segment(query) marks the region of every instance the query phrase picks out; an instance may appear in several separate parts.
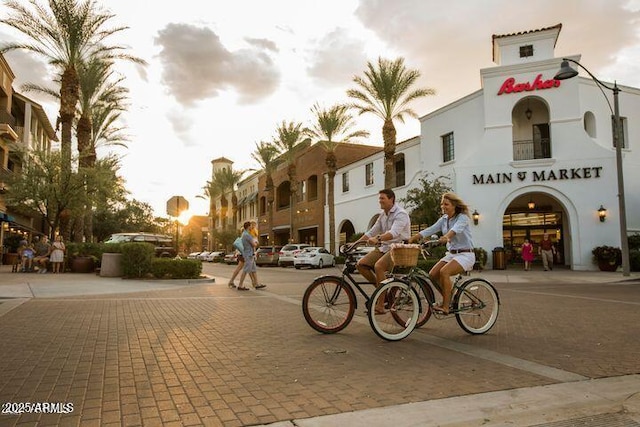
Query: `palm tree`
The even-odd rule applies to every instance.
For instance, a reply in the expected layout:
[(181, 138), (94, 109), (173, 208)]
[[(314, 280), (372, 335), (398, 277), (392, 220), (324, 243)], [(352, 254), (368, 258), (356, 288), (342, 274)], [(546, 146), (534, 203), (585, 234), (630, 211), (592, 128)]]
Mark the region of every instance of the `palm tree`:
[[(112, 145), (127, 146), (124, 142), (124, 136), (120, 133), (121, 127), (117, 126), (114, 120), (120, 117), (121, 112), (124, 111), (128, 90), (120, 85), (124, 78), (113, 78), (112, 63), (93, 58), (88, 64), (82, 67), (80, 75), (81, 96), (79, 105), (80, 109), (80, 117), (77, 122), (76, 128), (79, 156), (79, 171), (84, 171), (95, 168), (97, 159), (96, 147), (100, 145)], [(83, 219), (78, 218), (78, 222), (82, 227), (82, 233), (86, 241), (93, 241), (93, 204), (91, 198), (87, 197), (83, 215)]]
[(3, 45), (0, 49), (1, 53), (18, 49), (23, 49), (42, 55), (57, 71), (60, 84), (60, 106), (58, 122), (61, 127), (61, 150), (64, 159), (71, 159), (72, 128), (80, 95), (79, 69), (83, 62), (95, 57), (105, 60), (124, 59), (143, 64), (143, 60), (123, 53), (124, 46), (102, 44), (110, 36), (129, 27), (105, 28), (105, 24), (115, 15), (98, 10), (95, 0), (84, 0), (79, 3), (75, 0), (49, 0), (49, 9), (41, 5), (35, 0), (29, 0), (30, 7), (23, 6), (23, 2), (9, 0), (5, 4), (11, 13), (1, 18), (0, 22), (16, 29), (30, 38), (29, 42), (11, 42)]
[(303, 142), (303, 137), (307, 135), (308, 129), (304, 128), (302, 123), (287, 122), (283, 121), (277, 128), (277, 136), (274, 141), (274, 143), (282, 153), (288, 165), (287, 171), (290, 185), (290, 233), (289, 237), (291, 242), (293, 242), (293, 211), (295, 203), (297, 199), (297, 191), (298, 187), (297, 182), (296, 164), (295, 162), (299, 143)]
[(273, 203), (275, 198), (274, 192), (273, 175), (279, 162), (278, 157), (280, 153), (277, 146), (271, 143), (260, 141), (262, 142), (256, 144), (256, 150), (251, 155), (254, 160), (256, 160), (263, 170), (265, 174), (266, 183), (265, 190), (267, 194), (267, 207), (269, 226), (269, 241), (273, 242), (274, 236), (272, 236), (273, 220)]
[(236, 171), (230, 168), (226, 168), (216, 172), (216, 180), (219, 180), (223, 188), (231, 193), (233, 230), (237, 230), (238, 226), (238, 200), (236, 190), (237, 186), (242, 179), (245, 172), (244, 170)]
[(395, 186), (395, 167), (394, 162), (396, 142), (396, 130), (392, 120), (396, 119), (403, 123), (405, 115), (416, 118), (416, 113), (408, 107), (409, 103), (418, 98), (435, 94), (433, 89), (425, 88), (411, 89), (420, 76), (419, 70), (406, 69), (403, 57), (392, 61), (379, 57), (377, 67), (369, 61), (363, 78), (355, 75), (353, 81), (360, 87), (356, 89), (349, 89), (346, 94), (357, 101), (349, 106), (355, 109), (361, 114), (372, 113), (381, 118), (384, 122), (382, 130), (384, 145), (384, 158), (385, 188), (391, 188)]
[(329, 209), (329, 222), (330, 250), (333, 254), (335, 250), (335, 220), (334, 189), (334, 180), (337, 168), (337, 163), (336, 150), (340, 142), (348, 142), (354, 138), (365, 137), (369, 136), (369, 132), (363, 130), (351, 131), (355, 123), (353, 118), (348, 112), (349, 106), (336, 104), (328, 109), (322, 109), (316, 104), (311, 108), (316, 120), (310, 131), (310, 135), (319, 139), (319, 143), (326, 152), (326, 157), (325, 161), (327, 166), (328, 182), (328, 198), (327, 202)]

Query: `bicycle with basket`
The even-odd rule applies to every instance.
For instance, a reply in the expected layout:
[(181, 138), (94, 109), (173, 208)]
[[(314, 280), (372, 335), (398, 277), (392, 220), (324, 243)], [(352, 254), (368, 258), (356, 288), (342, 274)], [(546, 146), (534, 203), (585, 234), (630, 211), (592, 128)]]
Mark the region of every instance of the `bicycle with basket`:
[[(392, 273), (392, 277), (382, 282), (370, 297), (370, 304), (375, 307), (380, 298), (384, 299), (385, 307), (385, 314), (376, 314), (370, 311), (368, 316), (371, 327), (377, 335), (386, 340), (394, 341), (406, 338), (413, 330), (417, 319), (420, 314), (428, 320), (432, 312), (437, 319), (448, 318), (453, 315), (462, 329), (471, 334), (484, 334), (494, 326), (499, 312), (499, 296), (494, 286), (486, 279), (479, 277), (469, 277), (457, 275), (453, 283), (451, 308), (448, 315), (435, 313), (431, 308), (436, 302), (434, 290), (439, 290), (439, 285), (433, 281), (427, 273), (416, 265), (420, 254), (426, 259), (429, 247), (439, 243), (436, 239), (417, 244), (394, 244), (391, 248), (391, 254), (394, 264), (394, 270), (399, 267), (410, 268), (408, 273)], [(420, 307), (414, 307), (416, 299)], [(428, 317), (423, 315), (429, 313)]]
[[(303, 315), (308, 324), (316, 331), (327, 334), (337, 333), (346, 327), (351, 321), (358, 306), (358, 301), (356, 292), (364, 298), (367, 308), (371, 307), (371, 301), (369, 293), (365, 290), (364, 286), (375, 286), (375, 284), (364, 280), (359, 280), (355, 277), (356, 267), (355, 252), (359, 245), (342, 245), (339, 252), (345, 257), (345, 264), (341, 276), (335, 275), (326, 275), (315, 278), (305, 291), (302, 302)], [(425, 324), (431, 315), (431, 303), (435, 298), (433, 291), (425, 282), (417, 282), (415, 288), (416, 302), (411, 306), (407, 305), (404, 309), (412, 313), (396, 313), (396, 319), (412, 318), (415, 322), (412, 327), (419, 327)], [(413, 311), (415, 306), (417, 310), (417, 316)]]

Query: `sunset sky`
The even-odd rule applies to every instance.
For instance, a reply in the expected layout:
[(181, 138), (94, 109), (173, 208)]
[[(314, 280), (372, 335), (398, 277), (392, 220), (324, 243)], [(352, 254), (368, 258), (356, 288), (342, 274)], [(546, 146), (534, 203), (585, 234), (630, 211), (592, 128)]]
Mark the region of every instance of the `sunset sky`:
[[(125, 63), (118, 66), (130, 91), (130, 107), (125, 117), (130, 138), (129, 149), (116, 151), (123, 156), (121, 172), (134, 199), (149, 203), (157, 215), (166, 216), (166, 200), (175, 195), (182, 195), (191, 203), (191, 214), (207, 214), (207, 202), (196, 197), (211, 177), (211, 160), (223, 156), (232, 160), (238, 170), (258, 167), (249, 157), (258, 141), (272, 141), (277, 125), (284, 120), (310, 123), (313, 103), (328, 107), (348, 100), (344, 92), (353, 86), (353, 75), (362, 75), (368, 61), (375, 61), (380, 56), (391, 59), (402, 56), (409, 67), (418, 69), (422, 75), (418, 85), (435, 89), (437, 94), (414, 103), (413, 108), (420, 117), (480, 88), (480, 69), (493, 67), (491, 37), (563, 24), (556, 48), (556, 56), (582, 54), (581, 63), (602, 80), (640, 88), (640, 0), (482, 0), (333, 0), (317, 1), (289, 0), (249, 1), (187, 0), (164, 2), (145, 0), (98, 0), (99, 5), (115, 14), (108, 27), (124, 25), (130, 28), (111, 41), (128, 45), (131, 53), (149, 62), (145, 68)], [(52, 73), (42, 59), (18, 50), (4, 55), (16, 75), (15, 90), (27, 82), (52, 86)], [(359, 127), (372, 133), (366, 144), (382, 145), (381, 121), (374, 117), (357, 117)], [(397, 123), (398, 141), (419, 135), (419, 120), (411, 119), (404, 124)], [(34, 93), (24, 93), (44, 105), (53, 124), (57, 116), (57, 103)], [(10, 27), (1, 26), (0, 41), (20, 38)], [(0, 13), (6, 13), (5, 5), (0, 3)]]

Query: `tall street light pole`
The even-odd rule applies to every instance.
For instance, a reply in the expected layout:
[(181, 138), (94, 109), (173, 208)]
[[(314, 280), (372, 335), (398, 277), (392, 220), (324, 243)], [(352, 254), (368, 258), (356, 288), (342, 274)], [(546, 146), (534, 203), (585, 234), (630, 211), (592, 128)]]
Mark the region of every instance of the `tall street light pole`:
[(569, 65), (569, 62), (574, 63), (588, 73), (601, 90), (611, 110), (611, 106), (607, 97), (602, 88), (612, 91), (614, 100), (614, 107), (612, 111), (614, 118), (613, 140), (616, 152), (617, 181), (618, 193), (620, 234), (622, 258), (623, 276), (630, 276), (629, 251), (627, 232), (626, 213), (623, 170), (622, 153), (622, 129), (619, 111), (619, 89), (615, 81), (612, 87), (604, 83), (598, 79), (587, 69), (577, 61), (567, 58), (563, 58), (560, 69), (554, 78), (558, 80), (573, 78), (579, 73)]

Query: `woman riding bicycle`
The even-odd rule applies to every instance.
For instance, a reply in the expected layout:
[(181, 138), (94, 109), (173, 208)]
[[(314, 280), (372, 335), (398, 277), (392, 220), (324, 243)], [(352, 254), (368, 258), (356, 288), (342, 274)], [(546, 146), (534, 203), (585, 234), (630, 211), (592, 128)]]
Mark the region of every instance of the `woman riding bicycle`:
[(410, 242), (416, 242), (435, 233), (442, 233), (439, 241), (446, 244), (448, 250), (443, 258), (430, 270), (429, 274), (432, 280), (440, 285), (440, 289), (443, 299), (442, 306), (433, 306), (434, 310), (445, 314), (449, 314), (451, 299), (451, 276), (463, 273), (472, 269), (475, 262), (475, 256), (471, 234), (469, 209), (459, 196), (453, 193), (445, 193), (441, 200), (441, 207), (443, 214), (434, 224), (410, 238)]

